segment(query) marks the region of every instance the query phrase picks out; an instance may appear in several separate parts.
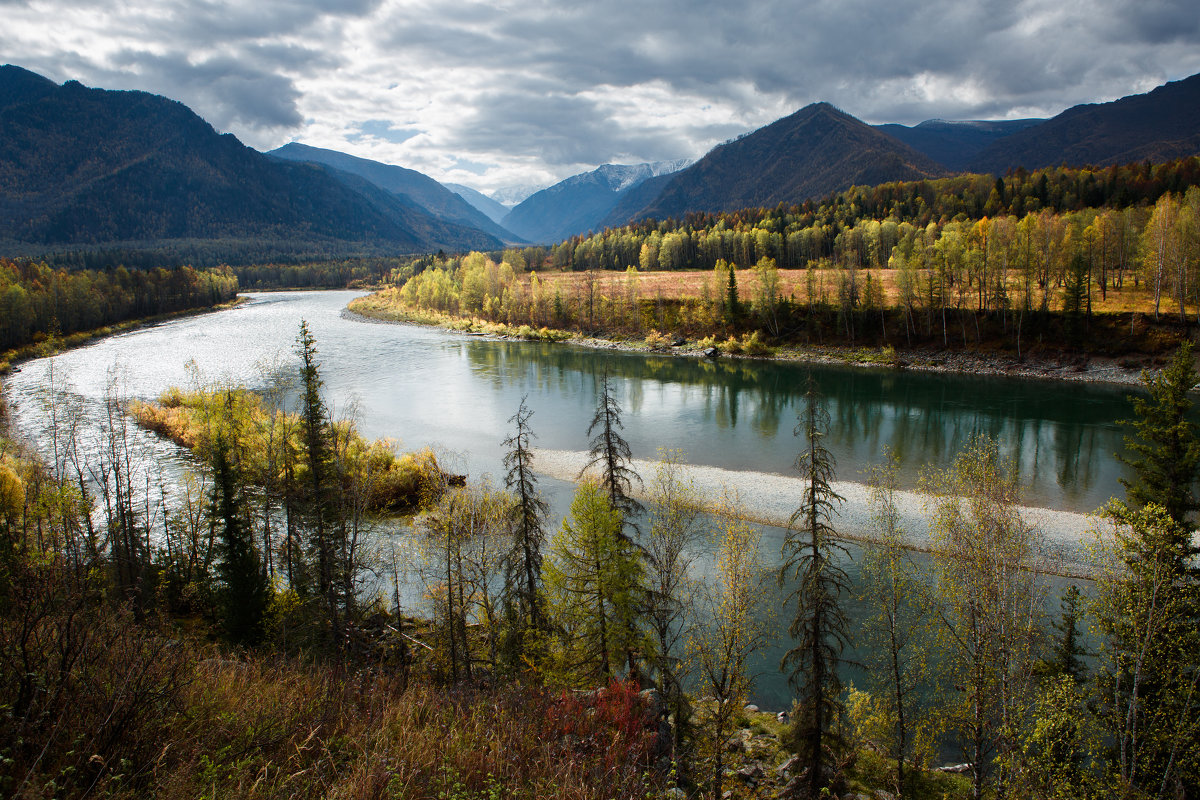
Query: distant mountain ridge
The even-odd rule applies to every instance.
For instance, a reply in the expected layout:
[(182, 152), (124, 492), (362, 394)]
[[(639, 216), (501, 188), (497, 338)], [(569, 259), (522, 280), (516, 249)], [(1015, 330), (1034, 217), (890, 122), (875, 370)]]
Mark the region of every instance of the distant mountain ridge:
[(386, 191), (406, 197), (419, 207), (440, 219), (476, 228), (505, 241), (514, 242), (518, 239), (464, 199), (431, 178), (416, 170), (363, 158), (332, 150), (314, 147), (297, 142), (293, 142), (271, 151), (265, 155), (290, 161), (318, 163), (361, 177)]
[(967, 166), (972, 171), (1000, 173), (1016, 167), (1031, 169), (1048, 166), (1111, 165), (1149, 160), (1159, 162), (1200, 154), (1200, 73), (1156, 88), (1148, 93), (1128, 96), (1108, 103), (1077, 105), (1042, 123), (998, 140), (979, 153)]
[(654, 200), (632, 215), (630, 219), (679, 217), (694, 211), (718, 212), (783, 203), (798, 203), (860, 184), (939, 177), (949, 172), (940, 164), (893, 137), (875, 129), (827, 103), (815, 103), (755, 131), (717, 147), (693, 165), (675, 175)]
[(516, 206), (502, 221), (505, 227), (533, 242), (555, 242), (599, 228), (624, 195), (650, 179), (673, 173), (688, 164), (688, 160), (674, 160), (633, 165), (604, 164), (593, 171), (572, 176), (552, 186), (535, 193)]
[(221, 134), (181, 103), (145, 92), (90, 89), (72, 80), (60, 86), (22, 68), (9, 65), (0, 69), (0, 240), (31, 245), (84, 247), (136, 242), (148, 246), (156, 242), (187, 240), (252, 241), (258, 258), (271, 257), (266, 242), (287, 242), (288, 252), (296, 252), (295, 242), (326, 255), (341, 253), (404, 253), (498, 247), (501, 241), (474, 228), (436, 218), (414, 205), (355, 178), (322, 167), (277, 161), (247, 147), (230, 134)]
[(452, 183), (443, 183), (442, 185), (462, 198), (498, 225), (510, 210), (510, 206), (505, 206), (488, 196), (468, 186)]
[(901, 141), (953, 171), (963, 171), (974, 158), (989, 145), (1014, 133), (1042, 123), (1044, 119), (1027, 119), (1002, 121), (970, 120), (963, 121), (934, 119), (925, 121), (911, 127), (897, 124), (882, 124), (873, 127)]

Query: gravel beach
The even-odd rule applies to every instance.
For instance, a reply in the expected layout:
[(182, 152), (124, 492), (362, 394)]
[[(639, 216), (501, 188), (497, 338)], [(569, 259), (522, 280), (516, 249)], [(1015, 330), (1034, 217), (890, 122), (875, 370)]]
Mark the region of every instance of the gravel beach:
[[(768, 473), (730, 470), (709, 466), (687, 465), (683, 474), (692, 480), (700, 496), (709, 499), (708, 507), (715, 507), (727, 490), (735, 492), (746, 519), (768, 525), (785, 527), (803, 492), (804, 484), (799, 477)], [(1089, 515), (1034, 507), (1021, 507), (1020, 512), (1025, 521), (1039, 530), (1045, 537), (1050, 572), (1081, 574), (1086, 571), (1086, 543), (1094, 540), (1095, 518)], [(846, 538), (860, 541), (872, 539), (868, 486), (862, 483), (836, 482), (833, 489), (845, 499), (834, 522), (836, 530)], [(902, 525), (908, 533), (908, 544), (915, 549), (928, 549), (930, 541), (924, 510), (926, 497), (918, 492), (901, 491), (896, 494)], [(573, 482), (589, 459), (588, 452), (536, 449), (534, 467), (538, 473)], [(655, 471), (655, 462), (635, 459), (632, 466), (648, 485)], [(646, 486), (640, 493), (644, 500)]]

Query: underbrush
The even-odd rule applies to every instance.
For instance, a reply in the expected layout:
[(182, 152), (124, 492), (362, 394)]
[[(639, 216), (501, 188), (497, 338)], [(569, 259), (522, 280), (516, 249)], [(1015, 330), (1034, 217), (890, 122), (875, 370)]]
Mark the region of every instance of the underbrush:
[(636, 691), (617, 685), (593, 699), (514, 684), (446, 688), (427, 683), (408, 684), (379, 665), (226, 651), (185, 637), (163, 620), (137, 620), (130, 609), (74, 583), (63, 583), (55, 567), (23, 572), (21, 588), (8, 583), (0, 616), (0, 795), (21, 799), (94, 796), (116, 798), (482, 798), (634, 798), (654, 795), (650, 742)]
[[(172, 386), (154, 403), (134, 401), (129, 409), (138, 425), (202, 456), (218, 426), (226, 425), (230, 409), (238, 421), (236, 436), (249, 456), (248, 463), (263, 469), (269, 468), (273, 456), (282, 464), (286, 454), (285, 441), (296, 452), (300, 447), (301, 425), (297, 414), (266, 409), (257, 394), (241, 388), (184, 392)], [(428, 449), (397, 455), (390, 441), (369, 442), (359, 435), (352, 423), (340, 422), (335, 425), (341, 447), (338, 453), (352, 473), (368, 478), (364, 483), (369, 492), (368, 509), (375, 511), (405, 512), (413, 510), (430, 497), (436, 496), (443, 486), (458, 479), (443, 471), (434, 453)]]

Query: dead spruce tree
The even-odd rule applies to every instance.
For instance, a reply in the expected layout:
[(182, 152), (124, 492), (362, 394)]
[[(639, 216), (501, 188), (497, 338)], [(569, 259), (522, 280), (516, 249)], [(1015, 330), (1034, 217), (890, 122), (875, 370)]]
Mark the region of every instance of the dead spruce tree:
[(799, 696), (793, 733), (796, 752), (801, 760), (801, 786), (797, 787), (803, 796), (818, 798), (838, 777), (839, 738), (834, 726), (843, 711), (840, 699), (843, 687), (838, 673), (848, 641), (848, 625), (840, 598), (849, 591), (849, 578), (835, 560), (847, 551), (836, 540), (831, 521), (836, 505), (844, 499), (833, 490), (834, 457), (821, 443), (829, 421), (815, 383), (810, 375), (801, 416), (794, 433), (807, 443), (795, 462), (805, 484), (800, 505), (790, 518), (782, 549), (783, 562), (779, 574), (780, 585), (794, 581), (788, 600), (795, 603), (795, 613), (788, 630), (795, 645), (784, 654), (781, 665)]

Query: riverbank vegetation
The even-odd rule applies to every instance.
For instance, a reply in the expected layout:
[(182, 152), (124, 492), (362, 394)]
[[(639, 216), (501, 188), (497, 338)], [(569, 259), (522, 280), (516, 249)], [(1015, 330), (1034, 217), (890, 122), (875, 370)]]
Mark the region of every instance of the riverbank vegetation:
[(757, 333), (767, 345), (840, 343), (854, 345), (1002, 350), (1021, 356), (1041, 349), (1119, 355), (1172, 350), (1190, 324), (1200, 324), (1200, 193), (1196, 158), (1164, 165), (1117, 167), (1106, 170), (1042, 170), (1003, 177), (973, 176), (851, 189), (819, 204), (690, 216), (685, 221), (645, 222), (575, 239), (548, 250), (542, 262), (529, 263), (526, 251), (413, 260), (393, 273), (393, 288), (355, 306), (376, 317), (431, 312), (538, 330), (547, 328), (635, 337), (682, 335), (719, 344)]
[(19, 348), (40, 344), (54, 336), (67, 342), (120, 323), (216, 306), (233, 300), (238, 290), (238, 279), (226, 269), (197, 270), (187, 267), (168, 269), (131, 270), (120, 267), (107, 271), (54, 269), (45, 264), (0, 258), (0, 364), (22, 355)]
[[(904, 552), (887, 461), (871, 474), (878, 538), (863, 554), (869, 581), (849, 584), (837, 545), (835, 465), (823, 445), (822, 398), (810, 387), (796, 441), (806, 485), (785, 539), (785, 569), (776, 577), (762, 565), (763, 532), (741, 519), (736, 495), (701, 499), (674, 452), (645, 478), (634, 473), (616, 384), (605, 376), (588, 432), (590, 460), (565, 520), (552, 520), (539, 491), (534, 450), (536, 419), (523, 402), (509, 422), (503, 486), (479, 479), (454, 482), (431, 456), (400, 457), (385, 443), (368, 443), (324, 404), (317, 344), (302, 324), (291, 380), (260, 393), (206, 386), (167, 393), (157, 404), (132, 406), (111, 386), (92, 442), (79, 403), (61, 384), (45, 387), (49, 446), (41, 458), (6, 435), (0, 445), (0, 785), (8, 796), (617, 797), (895, 797), (1134, 798), (1191, 796), (1200, 770), (1200, 579), (1193, 539), (1200, 441), (1188, 415), (1196, 372), (1188, 346), (1147, 385), (1130, 430), (1134, 476), (1127, 497), (1106, 508), (1093, 585), (1066, 595), (1057, 619), (1042, 571), (1046, 544), (1019, 514), (1014, 471), (988, 437), (975, 438), (946, 469), (925, 474), (933, 553), (920, 563)], [(773, 637), (775, 616), (791, 619), (785, 666), (801, 700), (778, 717), (747, 706), (755, 680), (752, 664)], [(130, 417), (192, 450), (187, 475), (174, 482), (139, 440)], [(873, 667), (853, 686), (846, 670), (851, 646), (870, 654)], [(940, 753), (963, 753), (965, 764), (935, 772)], [(1083, 650), (1083, 629), (1094, 630), (1094, 651)], [(852, 603), (864, 624), (848, 624)]]

